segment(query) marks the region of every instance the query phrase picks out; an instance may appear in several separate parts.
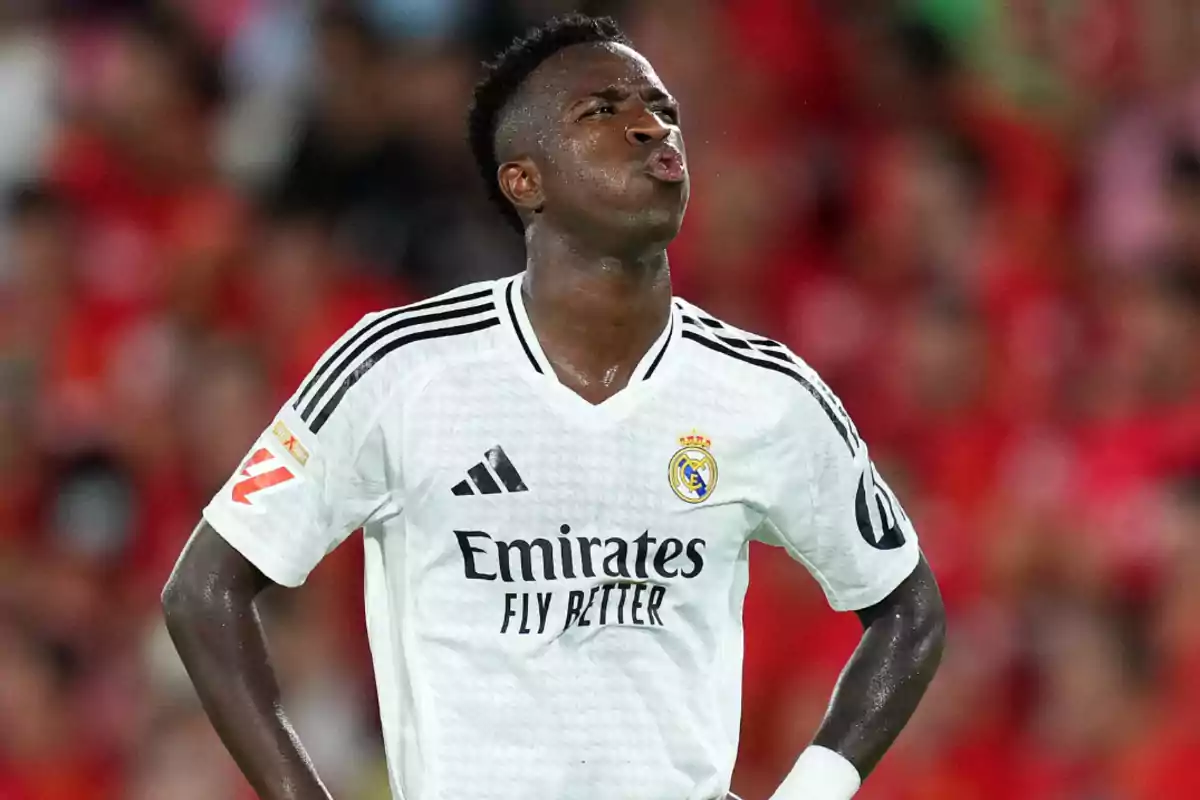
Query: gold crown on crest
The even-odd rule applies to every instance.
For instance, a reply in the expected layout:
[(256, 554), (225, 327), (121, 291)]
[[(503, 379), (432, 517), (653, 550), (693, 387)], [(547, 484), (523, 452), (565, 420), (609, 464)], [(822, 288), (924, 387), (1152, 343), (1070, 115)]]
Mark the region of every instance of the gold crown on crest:
[(694, 429), (690, 434), (678, 437), (678, 441), (683, 448), (692, 447), (707, 450), (711, 447), (712, 442), (709, 438), (697, 433)]

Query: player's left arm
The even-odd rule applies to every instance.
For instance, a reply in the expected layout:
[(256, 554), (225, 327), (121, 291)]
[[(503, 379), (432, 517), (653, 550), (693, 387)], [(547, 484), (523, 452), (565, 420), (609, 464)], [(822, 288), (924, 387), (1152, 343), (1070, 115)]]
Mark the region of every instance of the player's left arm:
[[(857, 612), (865, 630), (861, 640), (842, 673), (825, 716), (812, 743), (840, 755), (854, 766), (860, 780), (871, 772), (911, 717), (935, 674), (943, 652), (946, 627), (945, 612), (938, 587), (928, 564), (922, 556), (911, 574), (881, 602)], [(809, 792), (793, 795), (808, 800), (826, 796)], [(783, 786), (777, 796), (781, 800), (792, 797)], [(839, 796), (830, 793), (830, 800)]]
[(945, 612), (935, 578), (918, 545), (916, 531), (900, 503), (872, 463), (865, 445), (838, 401), (811, 370), (802, 371), (811, 390), (796, 394), (771, 449), (780, 484), (760, 538), (787, 549), (817, 580), (834, 610), (856, 612), (865, 629), (836, 686), (829, 709), (810, 744), (771, 800), (849, 800), (889, 748), (916, 709), (940, 663), (946, 632)]

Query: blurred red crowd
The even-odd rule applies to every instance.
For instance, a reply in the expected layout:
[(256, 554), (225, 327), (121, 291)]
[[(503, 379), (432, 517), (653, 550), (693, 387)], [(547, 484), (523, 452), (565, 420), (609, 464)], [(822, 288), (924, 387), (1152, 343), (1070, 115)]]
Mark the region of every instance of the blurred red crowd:
[[(1200, 510), (1200, 73), (1189, 54), (1200, 39), (1185, 1), (1086, 0), (1053, 11), (1040, 2), (911, 2), (888, 14), (870, 2), (665, 0), (613, 9), (681, 102), (695, 188), (684, 233), (670, 251), (677, 292), (722, 318), (789, 343), (838, 393), (915, 523), (948, 602), (951, 632), (946, 660), (924, 705), (862, 792), (865, 800), (1139, 800), (1200, 797)], [(463, 117), (480, 55), (537, 16), (577, 3), (448, 3), (419, 27), (387, 1), (313, 14), (271, 0), (179, 1), (150, 13), (139, 3), (80, 3), (63, 15), (37, 8), (0, 12), (0, 90), (21, 102), (1, 115), (0, 180), (10, 190), (0, 232), (0, 799), (238, 797), (247, 790), (204, 719), (158, 622), (157, 594), (203, 505), (326, 346), (364, 313), (521, 268), (520, 245), (486, 203), (464, 142)], [(299, 730), (338, 797), (386, 798), (361, 618), (359, 551), (351, 542), (332, 555), (303, 590), (266, 599), (272, 646)], [(811, 734), (860, 631), (854, 617), (830, 613), (800, 566), (765, 548), (752, 554), (742, 748), (733, 788), (748, 799), (767, 797)]]

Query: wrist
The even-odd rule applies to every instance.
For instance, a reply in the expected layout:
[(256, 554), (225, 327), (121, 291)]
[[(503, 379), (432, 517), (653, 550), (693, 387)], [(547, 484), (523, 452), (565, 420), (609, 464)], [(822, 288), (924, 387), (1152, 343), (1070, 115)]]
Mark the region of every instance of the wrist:
[(770, 800), (851, 800), (861, 785), (861, 777), (852, 763), (833, 750), (817, 745), (811, 745), (803, 751), (792, 769)]

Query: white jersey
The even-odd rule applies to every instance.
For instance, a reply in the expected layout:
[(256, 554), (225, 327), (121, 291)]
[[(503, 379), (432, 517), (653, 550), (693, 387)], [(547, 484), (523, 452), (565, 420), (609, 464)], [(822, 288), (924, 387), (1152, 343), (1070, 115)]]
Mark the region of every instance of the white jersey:
[(204, 513), (208, 522), (263, 573), (281, 585), (299, 586), (322, 557), (361, 526), (366, 543), (366, 608), (392, 792), (405, 800), (709, 800), (728, 791), (738, 743), (742, 662), (742, 611), (751, 539), (784, 547), (818, 581), (834, 610), (860, 609), (883, 600), (914, 568), (920, 555), (914, 531), (837, 399), (809, 367), (780, 344), (726, 326), (685, 301), (674, 300), (669, 324), (618, 394), (594, 406), (558, 382), (526, 317), (518, 277), (463, 287), (433, 300), (369, 315), (330, 348)]

